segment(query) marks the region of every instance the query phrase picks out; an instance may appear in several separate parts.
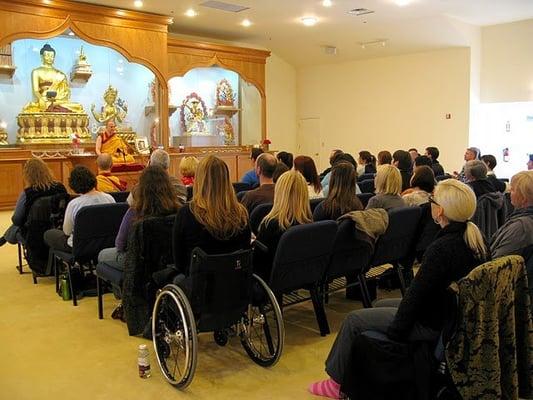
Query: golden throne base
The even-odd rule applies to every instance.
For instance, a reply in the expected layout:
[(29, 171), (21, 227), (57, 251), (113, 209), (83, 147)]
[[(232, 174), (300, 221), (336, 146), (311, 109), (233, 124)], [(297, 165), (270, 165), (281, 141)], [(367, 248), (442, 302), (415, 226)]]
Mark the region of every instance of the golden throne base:
[(17, 138), (17, 143), (24, 144), (72, 144), (72, 135), (77, 134), (81, 143), (91, 142), (92, 140), (89, 130), (89, 118), (87, 114), (81, 113), (61, 113), (50, 112), (46, 113), (22, 113), (17, 116), (18, 131)]

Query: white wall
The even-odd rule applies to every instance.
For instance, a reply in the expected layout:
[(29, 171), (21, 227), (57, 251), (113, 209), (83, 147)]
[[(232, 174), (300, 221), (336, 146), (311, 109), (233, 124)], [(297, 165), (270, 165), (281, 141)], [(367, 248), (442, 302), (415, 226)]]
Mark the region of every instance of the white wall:
[(482, 28), (482, 54), (481, 77), (481, 103), (496, 102), (514, 102), (533, 101), (533, 19), (511, 23), (491, 26)]
[[(450, 49), (330, 65), (307, 67), (298, 70), (297, 81), (298, 119), (320, 118), (321, 134), (321, 158), (323, 165), (331, 149), (339, 147), (355, 155), (359, 151), (365, 149), (375, 153), (385, 149), (392, 151), (416, 146), (420, 151), (428, 146), (437, 146), (441, 151), (441, 161), (447, 170), (455, 170), (461, 167), (463, 152), (468, 143), (470, 74), (470, 52), (468, 48)], [(447, 113), (451, 113), (451, 119), (444, 118)]]
[(296, 74), (296, 69), (277, 55), (273, 53), (267, 60), (266, 69), (267, 120), (267, 136), (271, 141), (271, 149), (294, 152), (296, 148), (296, 135), (297, 123), (296, 119), (297, 109)]

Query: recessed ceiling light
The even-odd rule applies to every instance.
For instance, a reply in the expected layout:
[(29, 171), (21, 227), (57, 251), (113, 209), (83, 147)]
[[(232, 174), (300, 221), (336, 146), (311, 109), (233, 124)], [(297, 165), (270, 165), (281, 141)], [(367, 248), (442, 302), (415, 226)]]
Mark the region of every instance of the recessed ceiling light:
[(252, 23), (249, 19), (244, 19), (241, 23), (242, 26), (245, 27), (249, 27), (253, 24)]
[(331, 7), (333, 4), (331, 0), (323, 0), (322, 3), (323, 6), (326, 7)]
[(74, 36), (75, 34), (71, 31), (69, 32), (68, 33), (69, 36)]
[(314, 26), (318, 21), (318, 19), (314, 17), (303, 17), (302, 19), (301, 17), (301, 22), (306, 26)]
[(409, 5), (411, 2), (411, 0), (394, 0), (394, 2), (396, 5), (401, 7)]
[(125, 14), (125, 12), (121, 10), (117, 10), (116, 13), (116, 14), (120, 16), (124, 16)]
[(196, 16), (199, 14), (193, 9), (192, 8), (188, 9), (185, 13), (185, 14), (187, 17), (191, 17), (191, 18)]
[(141, 8), (143, 5), (143, 1), (139, 0), (135, 0), (134, 2), (134, 6), (137, 8)]

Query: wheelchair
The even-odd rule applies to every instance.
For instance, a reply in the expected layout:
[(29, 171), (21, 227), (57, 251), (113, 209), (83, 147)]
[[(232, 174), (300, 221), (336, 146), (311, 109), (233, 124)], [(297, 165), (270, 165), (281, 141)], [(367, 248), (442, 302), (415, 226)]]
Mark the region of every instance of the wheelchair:
[(274, 366), (282, 354), (285, 333), (281, 310), (275, 296), (264, 281), (252, 272), (252, 250), (241, 250), (234, 253), (217, 255), (208, 255), (199, 248), (195, 248), (192, 253), (189, 275), (186, 279), (175, 279), (174, 283), (165, 285), (157, 294), (152, 315), (152, 333), (154, 349), (159, 366), (166, 380), (176, 388), (184, 389), (192, 382), (197, 365), (198, 333), (213, 332), (215, 341), (219, 346), (224, 346), (232, 335), (239, 336), (242, 345), (248, 356), (257, 364), (264, 367)]

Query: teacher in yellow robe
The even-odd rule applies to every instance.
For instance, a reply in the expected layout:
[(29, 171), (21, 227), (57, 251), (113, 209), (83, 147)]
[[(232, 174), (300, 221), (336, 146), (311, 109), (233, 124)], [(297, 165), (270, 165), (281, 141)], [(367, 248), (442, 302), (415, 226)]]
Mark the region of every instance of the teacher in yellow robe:
[(114, 164), (121, 164), (134, 163), (135, 161), (134, 157), (128, 153), (128, 145), (116, 133), (116, 126), (115, 121), (109, 120), (104, 131), (100, 133), (96, 140), (96, 151), (97, 155), (104, 153), (111, 155)]

